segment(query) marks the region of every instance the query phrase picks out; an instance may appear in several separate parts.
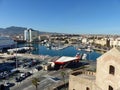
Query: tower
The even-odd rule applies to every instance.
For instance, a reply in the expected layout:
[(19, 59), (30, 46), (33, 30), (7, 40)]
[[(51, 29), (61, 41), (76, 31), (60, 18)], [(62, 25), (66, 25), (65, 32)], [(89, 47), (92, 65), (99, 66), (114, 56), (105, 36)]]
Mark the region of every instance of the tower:
[(38, 40), (38, 36), (39, 32), (30, 28), (31, 29), (24, 30), (24, 40), (26, 40), (28, 42), (32, 42)]

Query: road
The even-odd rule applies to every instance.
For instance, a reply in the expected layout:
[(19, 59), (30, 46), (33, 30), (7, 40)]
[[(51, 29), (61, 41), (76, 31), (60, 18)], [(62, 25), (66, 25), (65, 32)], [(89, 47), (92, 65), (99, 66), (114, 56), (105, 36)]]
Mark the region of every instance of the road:
[[(61, 70), (55, 71), (48, 71), (50, 72), (46, 71), (40, 70), (42, 71), (40, 71), (36, 73), (32, 76), (26, 79), (20, 83), (18, 83), (13, 87), (10, 88), (10, 90), (18, 90), (19, 87), (19, 90), (35, 90), (35, 86), (33, 86), (31, 82), (33, 76), (34, 77), (38, 77), (40, 80), (38, 88), (38, 90), (40, 89), (41, 90), (49, 90), (51, 87), (51, 85), (58, 84), (61, 82), (63, 82), (61, 74)], [(55, 80), (51, 78), (55, 77), (59, 79), (60, 80)], [(65, 72), (69, 72), (71, 70), (67, 70), (66, 68)], [(66, 79), (68, 79), (68, 76), (66, 76)]]
[[(17, 90), (19, 87), (19, 90), (25, 90), (23, 89), (27, 90), (26, 86), (27, 87), (28, 87), (32, 85), (32, 82), (31, 84), (32, 77), (40, 77), (40, 75), (42, 75), (46, 74), (46, 72), (41, 70), (41, 71), (36, 73), (30, 77), (29, 77), (26, 79), (18, 83), (17, 82), (15, 86), (10, 88), (10, 90)], [(43, 79), (41, 78), (40, 78), (41, 80)]]
[[(10, 88), (10, 90), (18, 90), (19, 87), (19, 90), (35, 90), (35, 86), (33, 86), (31, 82), (33, 76), (34, 77), (38, 77), (40, 80), (38, 88), (38, 90), (54, 90), (52, 89), (50, 88), (52, 87), (53, 89), (53, 86), (55, 86), (60, 83), (63, 82), (63, 79), (61, 75), (61, 71), (63, 71), (68, 74), (67, 75), (65, 78), (67, 81), (69, 78), (69, 72), (71, 72), (71, 69), (65, 69), (63, 70), (62, 68), (61, 70), (53, 71), (46, 71), (42, 70), (37, 72), (33, 74), (34, 75), (26, 79), (20, 83), (16, 84), (15, 86)], [(96, 63), (91, 61), (92, 62), (87, 62), (90, 64), (89, 68), (93, 68), (93, 65), (94, 67)], [(56, 77), (57, 78), (61, 80), (53, 80), (52, 77)]]

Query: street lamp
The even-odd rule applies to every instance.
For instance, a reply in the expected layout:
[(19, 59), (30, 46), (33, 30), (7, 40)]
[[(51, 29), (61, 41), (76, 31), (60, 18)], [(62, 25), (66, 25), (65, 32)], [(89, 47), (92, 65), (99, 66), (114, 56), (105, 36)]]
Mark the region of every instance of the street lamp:
[(16, 54), (15, 58), (16, 62), (16, 70), (18, 66), (17, 57), (17, 41), (16, 43), (16, 50), (15, 54)]
[[(15, 62), (16, 66), (15, 66), (18, 71), (18, 66), (17, 55), (17, 49), (18, 51), (17, 47), (17, 43), (16, 41), (16, 46), (15, 57)], [(18, 87), (18, 83), (17, 81), (17, 85)]]

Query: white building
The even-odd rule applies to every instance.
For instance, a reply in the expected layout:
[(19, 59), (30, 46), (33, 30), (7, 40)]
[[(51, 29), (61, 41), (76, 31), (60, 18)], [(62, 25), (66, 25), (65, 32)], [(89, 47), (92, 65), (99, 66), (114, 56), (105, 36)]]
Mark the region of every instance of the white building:
[(39, 32), (31, 29), (26, 29), (28, 30), (24, 30), (24, 40), (26, 40), (28, 42), (32, 42), (38, 40), (38, 36)]
[(84, 44), (88, 44), (89, 43), (87, 38), (82, 38), (82, 43)]
[(119, 46), (120, 46), (120, 37), (116, 38), (110, 38), (110, 46), (114, 47)]

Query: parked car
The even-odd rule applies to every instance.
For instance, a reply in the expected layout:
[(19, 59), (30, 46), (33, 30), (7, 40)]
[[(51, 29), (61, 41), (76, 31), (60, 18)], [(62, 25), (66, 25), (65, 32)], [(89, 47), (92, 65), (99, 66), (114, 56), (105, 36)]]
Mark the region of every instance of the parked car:
[(5, 88), (4, 84), (1, 84), (0, 86), (0, 90), (5, 90)]
[(7, 87), (11, 87), (15, 85), (14, 83), (7, 82), (6, 81), (4, 85)]
[(26, 77), (28, 77), (32, 75), (32, 73), (28, 72), (25, 73)]
[(37, 66), (35, 67), (38, 71), (42, 69), (42, 66)]
[(21, 77), (17, 77), (15, 78), (16, 82), (20, 82), (24, 79)]

